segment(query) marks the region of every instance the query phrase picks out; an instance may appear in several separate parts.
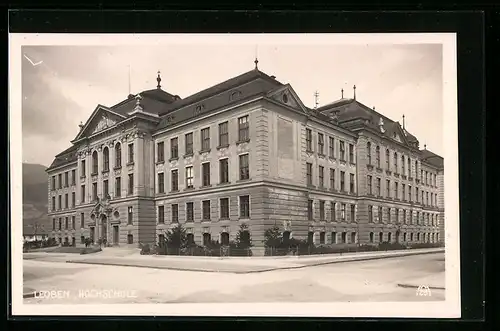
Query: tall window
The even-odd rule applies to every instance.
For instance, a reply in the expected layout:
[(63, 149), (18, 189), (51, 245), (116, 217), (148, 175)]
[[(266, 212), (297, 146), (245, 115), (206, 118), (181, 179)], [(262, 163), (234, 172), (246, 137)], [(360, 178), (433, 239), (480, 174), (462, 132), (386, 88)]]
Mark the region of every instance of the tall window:
[(386, 149), (385, 162), (386, 160), (386, 170), (390, 170), (390, 153), (389, 149)]
[(340, 141), (339, 148), (340, 146), (340, 160), (342, 161), (346, 161), (345, 158), (345, 143), (344, 141)]
[(307, 181), (307, 185), (311, 186), (313, 182), (312, 175), (312, 163), (306, 163), (306, 168), (307, 174), (306, 172)]
[(75, 208), (76, 202), (76, 196), (75, 192), (72, 192), (72, 204), (71, 202), (72, 208)]
[(211, 217), (210, 216), (210, 200), (205, 200), (203, 201), (202, 202), (202, 221), (209, 221)]
[(378, 222), (382, 222), (383, 221), (382, 208), (380, 205), (378, 208)]
[(193, 178), (193, 167), (191, 166), (189, 166), (185, 168), (186, 186), (186, 188), (192, 188), (194, 187)]
[(319, 208), (320, 216), (320, 220), (324, 221), (325, 219), (325, 202), (324, 200), (320, 200), (319, 203), (320, 203)]
[(307, 208), (308, 216), (308, 220), (313, 220), (313, 200), (308, 200), (308, 210)]
[(85, 185), (81, 185), (81, 202), (84, 203), (86, 198), (86, 194)]
[(412, 176), (411, 169), (411, 160), (409, 156), (407, 160), (408, 166), (408, 176), (410, 177)]
[(390, 198), (391, 194), (390, 196), (390, 181), (388, 178), (386, 181), (386, 197), (389, 198)]
[(336, 221), (336, 203), (332, 201), (331, 203), (330, 201), (330, 214), (331, 212), (330, 217), (331, 221), (334, 222)]
[(223, 219), (229, 219), (229, 198), (221, 198), (220, 201), (220, 218)]
[(397, 173), (398, 173), (398, 159), (397, 152), (395, 152), (394, 155), (394, 172)]
[(343, 192), (345, 192), (345, 173), (346, 172), (342, 171), (340, 173), (340, 190)]
[(419, 201), (419, 191), (418, 187), (415, 187), (415, 197), (417, 204)]
[(376, 146), (376, 164), (379, 169), (381, 165), (380, 160), (380, 146)]
[(354, 194), (355, 192), (355, 179), (354, 174), (350, 174), (350, 193)]
[(372, 163), (371, 146), (371, 142), (367, 142), (367, 147), (366, 145), (367, 150), (367, 154), (368, 164), (371, 165)]
[(52, 176), (52, 184), (51, 186), (52, 190), (56, 190), (57, 189), (56, 182), (56, 176)]
[(415, 178), (419, 177), (418, 176), (418, 162), (416, 159), (415, 164)]
[(128, 194), (130, 195), (134, 193), (134, 174), (128, 174)]
[(324, 135), (322, 133), (318, 133), (318, 154), (324, 155)]
[(368, 208), (368, 220), (369, 222), (373, 222), (373, 206), (369, 205)]
[(228, 132), (228, 122), (226, 121), (227, 122), (220, 123), (218, 129), (219, 127), (219, 146), (227, 146), (229, 145)]
[(64, 175), (65, 181), (65, 187), (68, 187), (69, 185), (69, 173), (67, 172), (66, 171)]
[(210, 128), (205, 128), (201, 130), (201, 143), (202, 151), (206, 151), (210, 150)]
[(115, 180), (115, 196), (117, 197), (121, 197), (121, 177), (116, 177)]
[(376, 191), (377, 189), (377, 194), (380, 198), (381, 194), (381, 178), (377, 178), (377, 184)]
[(179, 153), (178, 138), (176, 137), (170, 139), (170, 155), (171, 159), (176, 159), (179, 157)]
[(324, 168), (323, 166), (319, 166), (319, 187), (322, 188), (324, 187)]
[(132, 143), (128, 145), (128, 162), (129, 164), (133, 164), (134, 162), (134, 144)]
[(92, 174), (94, 175), (98, 173), (98, 155), (97, 151), (94, 151), (92, 155)]
[(108, 180), (104, 180), (103, 183), (103, 199), (106, 199), (109, 194), (109, 184)]
[(406, 161), (405, 160), (405, 156), (403, 155), (402, 154), (401, 159), (402, 171), (402, 175), (406, 175), (405, 166)]
[(164, 173), (158, 173), (158, 193), (162, 194), (163, 193), (165, 192), (165, 186), (164, 177)]
[(402, 200), (404, 201), (406, 198), (406, 186), (403, 182), (402, 187)]
[(249, 178), (249, 156), (248, 154), (244, 154), (239, 156), (239, 166), (240, 180), (250, 179)]
[(367, 177), (367, 190), (369, 195), (373, 194), (372, 189), (372, 177), (373, 176), (369, 175)]
[(61, 210), (63, 206), (62, 205), (62, 195), (59, 195), (58, 198), (58, 209)]
[(105, 147), (103, 151), (103, 171), (109, 171), (109, 151), (108, 147)]
[(330, 172), (330, 188), (331, 190), (335, 190), (336, 189), (335, 184), (335, 169), (332, 169), (331, 167)]
[(83, 230), (84, 226), (84, 213), (80, 213), (80, 228), (82, 228)]
[(210, 175), (210, 162), (207, 162), (202, 164), (202, 185), (205, 186), (210, 186), (211, 182)]
[(76, 170), (72, 170), (71, 175), (72, 181), (71, 179), (71, 184), (72, 186), (76, 185)]
[(65, 209), (68, 209), (69, 207), (69, 200), (67, 192), (65, 195)]
[(162, 141), (157, 143), (157, 162), (164, 162), (165, 160), (165, 156), (164, 158), (165, 151), (164, 142)]
[(193, 153), (193, 133), (189, 133), (185, 135), (185, 154), (188, 155), (192, 155)]
[(228, 163), (228, 159), (223, 159), (219, 160), (219, 169), (220, 175), (219, 173), (220, 183), (228, 183), (229, 181), (229, 174)]
[(191, 222), (194, 221), (194, 203), (192, 202), (187, 202), (186, 205), (186, 220), (187, 222)]
[(333, 137), (329, 137), (329, 157), (334, 158), (335, 156), (335, 150), (334, 143), (335, 141)]
[(122, 159), (121, 152), (121, 144), (119, 143), (117, 143), (115, 147), (115, 168), (121, 168), (121, 157)]
[(392, 211), (393, 210), (389, 207), (388, 209), (387, 207), (387, 219), (388, 223), (391, 223), (392, 221), (391, 215)]
[(158, 209), (158, 223), (163, 224), (165, 220), (164, 206), (163, 205), (159, 205), (157, 209)]
[(179, 217), (178, 204), (172, 204), (171, 207), (171, 222), (174, 223), (178, 223), (179, 221)]
[(312, 133), (311, 129), (306, 129), (306, 147), (307, 151), (312, 151)]
[(355, 163), (354, 156), (354, 146), (353, 144), (349, 144), (349, 161), (352, 165), (353, 164)]
[(247, 195), (243, 196), (240, 196), (239, 199), (240, 214), (240, 218), (246, 218), (244, 219), (250, 218), (250, 203), (249, 196)]
[(249, 140), (249, 118), (247, 114), (246, 116), (245, 116), (238, 118), (238, 123), (239, 135), (238, 140), (241, 141), (245, 141)]
[(412, 199), (412, 188), (409, 184), (408, 189), (408, 199), (411, 203)]
[(179, 187), (178, 186), (179, 177), (178, 175), (178, 171), (179, 170), (175, 169), (171, 171), (171, 190), (174, 191), (178, 191)]
[(92, 183), (92, 201), (96, 201), (97, 199), (97, 183)]
[(397, 199), (399, 198), (398, 192), (399, 193), (398, 183), (396, 181), (394, 184), (394, 198)]
[(398, 223), (399, 223), (399, 209), (395, 208), (395, 222)]
[(63, 179), (62, 181), (62, 174), (58, 174), (58, 188), (61, 189), (62, 189), (63, 184), (62, 183)]
[(350, 206), (350, 210), (351, 216), (350, 214), (351, 221), (356, 222), (355, 211), (355, 206), (356, 205), (352, 204)]

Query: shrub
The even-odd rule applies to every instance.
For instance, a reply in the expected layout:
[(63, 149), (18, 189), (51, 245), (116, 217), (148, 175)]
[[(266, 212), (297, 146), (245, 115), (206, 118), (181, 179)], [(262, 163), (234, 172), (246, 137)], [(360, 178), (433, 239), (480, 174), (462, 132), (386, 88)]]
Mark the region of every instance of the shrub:
[(151, 253), (151, 248), (149, 244), (141, 244), (141, 249), (140, 254), (143, 255), (150, 255)]
[(387, 251), (390, 250), (403, 250), (407, 248), (408, 247), (404, 244), (396, 242), (383, 242), (378, 245), (378, 249)]

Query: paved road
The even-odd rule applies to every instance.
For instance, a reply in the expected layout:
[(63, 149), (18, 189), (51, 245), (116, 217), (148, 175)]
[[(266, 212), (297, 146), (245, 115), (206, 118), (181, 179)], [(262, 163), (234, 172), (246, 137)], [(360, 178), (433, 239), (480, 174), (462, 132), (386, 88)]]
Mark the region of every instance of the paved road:
[[(221, 303), (236, 302), (278, 302), (387, 301), (426, 301), (444, 300), (444, 290), (433, 290), (431, 297), (416, 296), (415, 289), (397, 287), (398, 283), (413, 282), (434, 277), (434, 281), (444, 284), (444, 253), (439, 253), (357, 262), (341, 263), (290, 270), (281, 270), (252, 274), (207, 273), (190, 271), (181, 271), (111, 266), (91, 265), (33, 260), (24, 260), (24, 287), (41, 291), (65, 291), (59, 293), (58, 298), (26, 298), (24, 303), (196, 303), (217, 302)], [(109, 296), (107, 298), (99, 297), (96, 293)]]

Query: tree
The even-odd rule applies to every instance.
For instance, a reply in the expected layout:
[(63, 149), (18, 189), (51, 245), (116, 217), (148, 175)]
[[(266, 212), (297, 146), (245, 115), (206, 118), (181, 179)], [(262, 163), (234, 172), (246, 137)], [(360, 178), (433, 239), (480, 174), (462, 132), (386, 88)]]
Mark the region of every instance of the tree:
[(281, 231), (280, 231), (278, 226), (275, 225), (275, 226), (266, 230), (264, 234), (264, 242), (265, 246), (270, 247), (275, 247), (279, 246), (282, 240), (282, 236)]
[(188, 245), (187, 235), (186, 231), (181, 224), (177, 224), (176, 226), (170, 229), (165, 232), (165, 243), (167, 247), (172, 248), (184, 248)]
[(249, 248), (253, 246), (252, 243), (251, 236), (248, 225), (244, 223), (242, 223), (236, 237), (235, 243), (237, 248), (245, 249)]

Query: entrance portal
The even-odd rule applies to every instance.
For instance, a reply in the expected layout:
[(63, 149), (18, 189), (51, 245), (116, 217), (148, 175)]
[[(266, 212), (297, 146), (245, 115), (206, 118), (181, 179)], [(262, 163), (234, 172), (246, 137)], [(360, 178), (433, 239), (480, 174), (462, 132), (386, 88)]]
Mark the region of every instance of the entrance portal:
[(101, 216), (101, 239), (107, 241), (107, 218), (104, 214), (102, 215)]
[(118, 245), (119, 243), (119, 227), (120, 226), (116, 225), (114, 226), (113, 227), (113, 245)]

